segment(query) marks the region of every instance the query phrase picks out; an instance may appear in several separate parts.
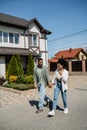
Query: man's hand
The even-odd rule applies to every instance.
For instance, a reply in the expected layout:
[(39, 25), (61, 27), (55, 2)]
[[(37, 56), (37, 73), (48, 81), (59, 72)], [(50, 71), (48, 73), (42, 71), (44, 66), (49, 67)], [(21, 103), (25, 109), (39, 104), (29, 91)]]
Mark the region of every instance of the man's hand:
[(37, 85), (35, 81), (34, 84), (34, 88), (37, 88)]
[(52, 88), (52, 85), (49, 81), (48, 86), (50, 88)]

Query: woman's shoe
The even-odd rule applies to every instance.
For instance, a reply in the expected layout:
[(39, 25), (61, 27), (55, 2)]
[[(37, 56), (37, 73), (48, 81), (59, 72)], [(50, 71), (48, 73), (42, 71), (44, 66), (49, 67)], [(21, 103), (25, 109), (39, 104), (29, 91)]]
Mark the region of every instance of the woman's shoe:
[(64, 114), (67, 114), (68, 112), (68, 108), (64, 108)]

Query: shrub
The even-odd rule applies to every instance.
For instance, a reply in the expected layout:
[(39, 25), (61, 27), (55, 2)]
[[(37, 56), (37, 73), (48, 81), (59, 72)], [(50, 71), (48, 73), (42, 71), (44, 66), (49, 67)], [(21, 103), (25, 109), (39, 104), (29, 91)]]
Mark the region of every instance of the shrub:
[(2, 86), (4, 87), (11, 88), (22, 91), (32, 89), (34, 89), (34, 85), (32, 84), (18, 84), (12, 83), (10, 84), (6, 84)]
[(17, 77), (17, 76), (16, 76), (13, 75), (9, 76), (9, 83), (16, 83)]
[(18, 84), (25, 83), (25, 80), (23, 76), (18, 76), (16, 82)]
[(23, 76), (23, 72), (24, 74), (23, 69), (23, 68), (21, 60), (20, 55), (16, 55), (15, 57), (17, 61), (18, 67), (18, 76)]
[(8, 79), (10, 75), (13, 75), (18, 76), (18, 66), (17, 61), (15, 57), (16, 56), (12, 56), (8, 66), (7, 73), (7, 75)]
[(33, 89), (34, 88), (33, 84), (15, 84), (11, 87), (14, 89), (22, 91), (24, 90)]
[(30, 75), (25, 77), (25, 82), (26, 84), (30, 84), (34, 82), (33, 77), (33, 75)]
[(13, 84), (8, 84), (8, 83), (4, 85), (3, 86), (3, 87), (12, 88)]
[(33, 75), (34, 62), (32, 55), (30, 54), (28, 58), (27, 71), (27, 75)]

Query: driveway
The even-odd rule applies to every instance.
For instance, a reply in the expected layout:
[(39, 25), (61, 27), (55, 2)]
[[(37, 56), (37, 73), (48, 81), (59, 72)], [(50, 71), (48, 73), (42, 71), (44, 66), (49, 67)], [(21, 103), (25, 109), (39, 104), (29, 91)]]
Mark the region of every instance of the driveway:
[[(55, 117), (48, 118), (47, 116), (49, 111), (49, 108), (45, 107), (43, 112), (38, 114), (35, 113), (38, 99), (38, 94), (37, 89), (32, 89), (27, 91), (21, 92), (13, 90), (6, 89), (0, 88), (0, 104), (1, 102), (0, 111), (0, 130), (50, 130), (59, 130), (87, 130), (87, 76), (70, 76), (68, 82), (69, 89), (68, 90), (68, 99), (69, 109), (69, 113), (65, 115), (62, 110), (56, 110), (56, 114)], [(52, 99), (53, 97), (53, 88), (51, 89), (47, 88), (47, 93)], [(63, 108), (61, 97), (59, 95), (59, 101), (58, 105), (62, 108)]]

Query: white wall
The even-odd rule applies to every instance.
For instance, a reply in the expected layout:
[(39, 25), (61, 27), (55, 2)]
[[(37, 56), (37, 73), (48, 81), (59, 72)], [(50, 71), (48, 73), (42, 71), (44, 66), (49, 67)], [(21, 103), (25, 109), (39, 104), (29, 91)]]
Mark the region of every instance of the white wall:
[[(9, 32), (14, 33), (18, 33), (19, 35), (19, 44), (11, 43), (0, 43), (0, 46), (7, 47), (24, 48), (28, 48), (29, 47), (28, 42), (28, 38), (26, 35), (25, 37), (22, 35), (20, 34), (24, 34), (24, 31), (22, 29), (18, 29), (9, 27), (1, 26), (0, 24), (0, 31), (4, 32), (8, 32), (9, 34)], [(44, 65), (47, 65), (48, 63), (48, 54), (44, 52), (47, 51), (48, 51), (47, 46), (47, 40), (42, 38), (43, 39), (38, 39), (39, 43), (38, 41), (38, 47), (40, 43), (40, 51), (42, 51), (42, 56), (44, 63)], [(32, 32), (34, 32), (38, 34), (39, 38), (40, 38), (45, 35), (40, 33), (40, 29), (38, 27), (35, 23), (32, 23), (29, 27), (29, 31)], [(27, 30), (26, 33), (27, 35)]]
[[(15, 28), (2, 26), (0, 24), (0, 31), (10, 33), (15, 33), (19, 34), (19, 44), (11, 43), (6, 43), (4, 42), (0, 43), (0, 46), (6, 47), (10, 47), (23, 48), (25, 47), (24, 42), (24, 36), (20, 34), (24, 34), (24, 31), (21, 29), (17, 29)], [(26, 40), (26, 44), (28, 44), (28, 38), (25, 37)], [(28, 45), (25, 46), (28, 47)]]
[(40, 47), (40, 51), (42, 51), (42, 55), (41, 58), (43, 58), (43, 64), (47, 66), (48, 66), (48, 53), (44, 52), (47, 51), (48, 51), (47, 48), (47, 40), (42, 38), (41, 40), (42, 35), (43, 36), (45, 36), (41, 34), (39, 28), (35, 25), (37, 24), (32, 23), (29, 27), (29, 31), (32, 32), (38, 33), (39, 37), (40, 37), (39, 41)]
[(40, 39), (40, 51), (42, 51), (42, 57), (44, 62), (44, 66), (45, 64), (48, 68), (48, 52), (45, 51), (48, 51), (47, 46), (47, 40), (45, 39)]
[(0, 77), (4, 76), (5, 79), (5, 70), (6, 72), (5, 67), (5, 57), (4, 56), (0, 56)]
[(86, 61), (86, 57), (84, 53), (82, 52), (80, 52), (79, 55), (79, 59), (82, 60), (82, 55), (83, 56), (83, 60), (84, 58)]
[(29, 27), (29, 31), (37, 33), (39, 33), (39, 36), (42, 36), (40, 34), (40, 30), (36, 24), (32, 23)]

